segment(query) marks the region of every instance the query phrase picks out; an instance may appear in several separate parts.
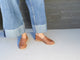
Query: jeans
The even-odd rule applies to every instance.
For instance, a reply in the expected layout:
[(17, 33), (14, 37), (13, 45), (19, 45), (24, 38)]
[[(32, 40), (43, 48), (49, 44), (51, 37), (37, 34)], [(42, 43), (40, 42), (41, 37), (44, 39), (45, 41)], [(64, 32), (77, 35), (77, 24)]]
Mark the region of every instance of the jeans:
[[(0, 5), (3, 21), (3, 28), (5, 35), (6, 39), (8, 37), (14, 37), (12, 38), (17, 37), (23, 34), (24, 32), (25, 34), (25, 23), (24, 23), (22, 15), (20, 11), (19, 4), (19, 0), (0, 0)], [(36, 33), (43, 33), (47, 31), (47, 24), (45, 10), (44, 0), (25, 0), (26, 4), (28, 7), (30, 15), (31, 23), (33, 32)]]

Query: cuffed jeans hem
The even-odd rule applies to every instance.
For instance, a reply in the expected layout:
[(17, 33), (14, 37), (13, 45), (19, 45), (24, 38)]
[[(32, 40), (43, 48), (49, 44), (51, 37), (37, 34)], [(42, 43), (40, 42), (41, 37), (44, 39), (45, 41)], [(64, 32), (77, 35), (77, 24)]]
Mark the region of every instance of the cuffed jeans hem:
[(44, 25), (33, 25), (34, 28), (35, 26), (35, 31), (33, 32), (38, 33), (42, 33), (47, 32), (47, 24), (42, 24)]
[(25, 33), (25, 25), (24, 24), (15, 29), (9, 30), (5, 30), (5, 34), (6, 36), (4, 37), (9, 38), (16, 38), (24, 33)]
[(44, 25), (33, 25), (34, 39), (35, 39), (36, 32), (37, 33), (42, 33), (47, 32), (47, 24), (42, 24)]

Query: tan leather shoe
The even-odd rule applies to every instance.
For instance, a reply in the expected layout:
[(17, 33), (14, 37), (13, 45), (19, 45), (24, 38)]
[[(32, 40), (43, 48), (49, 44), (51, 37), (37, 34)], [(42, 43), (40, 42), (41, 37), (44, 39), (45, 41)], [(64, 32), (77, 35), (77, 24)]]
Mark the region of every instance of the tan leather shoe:
[(26, 42), (28, 41), (28, 38), (27, 35), (25, 39), (23, 38), (22, 37), (19, 43), (19, 48), (22, 49), (26, 48), (27, 46)]
[(56, 43), (55, 42), (46, 36), (43, 38), (40, 37), (36, 35), (35, 38), (36, 41), (41, 41), (48, 45), (52, 45)]

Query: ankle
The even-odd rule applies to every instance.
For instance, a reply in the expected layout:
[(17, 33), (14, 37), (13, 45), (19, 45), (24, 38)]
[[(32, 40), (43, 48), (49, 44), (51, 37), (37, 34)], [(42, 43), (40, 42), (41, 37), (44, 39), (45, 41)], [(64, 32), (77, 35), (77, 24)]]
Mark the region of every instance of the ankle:
[(36, 33), (36, 35), (42, 38), (44, 38), (45, 35), (42, 33)]
[(25, 33), (23, 33), (22, 36), (22, 38), (26, 38), (27, 34)]

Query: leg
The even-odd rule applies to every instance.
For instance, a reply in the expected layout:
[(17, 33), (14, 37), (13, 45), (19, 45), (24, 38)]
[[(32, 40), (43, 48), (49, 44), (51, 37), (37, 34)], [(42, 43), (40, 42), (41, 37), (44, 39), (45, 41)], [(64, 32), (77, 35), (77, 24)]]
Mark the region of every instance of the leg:
[(17, 0), (0, 0), (1, 8), (2, 15), (3, 21), (3, 28), (5, 31), (6, 38), (7, 37), (11, 37), (9, 38), (13, 37), (17, 37), (24, 33), (25, 31), (24, 30), (25, 28), (22, 16), (20, 12), (19, 6), (17, 2)]
[(45, 9), (44, 0), (26, 0), (26, 3), (29, 9), (31, 20), (33, 30), (35, 34), (35, 39), (39, 39), (47, 44), (51, 45), (54, 44), (54, 41), (53, 41), (45, 36), (45, 35), (42, 33), (47, 32), (47, 23), (46, 18)]
[(26, 0), (26, 3), (29, 9), (31, 20), (33, 31), (36, 33), (42, 33), (47, 31), (47, 25), (45, 13), (45, 9), (44, 6), (45, 8), (44, 4), (44, 0)]
[[(1, 5), (1, 9), (3, 20), (3, 27), (6, 37), (12, 38), (16, 37), (19, 38), (19, 36), (23, 36), (22, 37), (20, 41), (19, 46), (21, 48), (25, 48), (26, 46), (27, 38), (25, 39), (24, 33), (26, 35), (25, 32), (25, 26), (23, 20), (23, 18), (20, 11), (19, 6), (19, 0), (0, 0), (0, 5), (1, 3), (0, 7)], [(26, 37), (27, 37), (28, 36), (26, 36)], [(24, 39), (23, 40), (23, 38), (24, 38)], [(23, 44), (23, 42), (24, 42), (24, 43)]]

